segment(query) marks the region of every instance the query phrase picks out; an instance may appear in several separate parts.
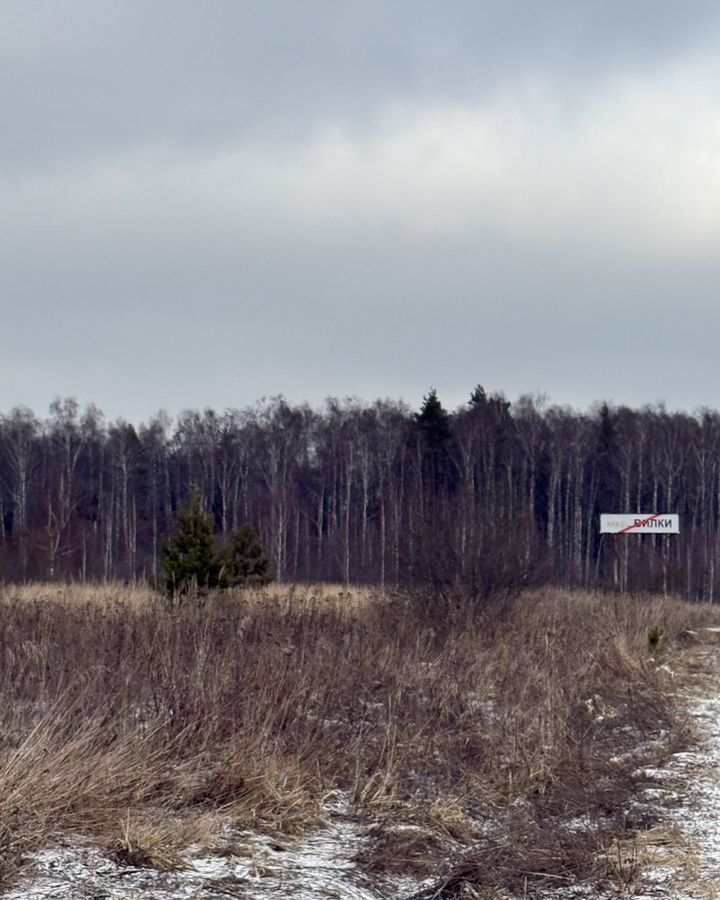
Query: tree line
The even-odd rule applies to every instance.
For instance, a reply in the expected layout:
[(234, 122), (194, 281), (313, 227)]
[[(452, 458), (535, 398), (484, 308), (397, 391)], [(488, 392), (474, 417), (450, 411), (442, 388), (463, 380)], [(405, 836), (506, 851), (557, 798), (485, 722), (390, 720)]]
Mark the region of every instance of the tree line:
[[(161, 550), (194, 490), (219, 536), (230, 536), (249, 522), (261, 540), (278, 580), (351, 582), (390, 586), (459, 584), (478, 593), (540, 581), (576, 586), (612, 585), (624, 590), (660, 590), (711, 601), (720, 593), (720, 412), (670, 413), (661, 406), (633, 409), (603, 405), (586, 412), (550, 405), (541, 398), (524, 397), (514, 404), (477, 386), (463, 406), (449, 413), (432, 389), (415, 411), (402, 402), (330, 399), (318, 410), (277, 397), (243, 409), (183, 413), (174, 421), (162, 413), (137, 427), (123, 420), (106, 423), (100, 411), (68, 399), (55, 401), (44, 420), (22, 407), (0, 416), (0, 577), (7, 582), (35, 579), (137, 579), (161, 577)], [(599, 536), (599, 512), (678, 512), (682, 519), (680, 536)]]

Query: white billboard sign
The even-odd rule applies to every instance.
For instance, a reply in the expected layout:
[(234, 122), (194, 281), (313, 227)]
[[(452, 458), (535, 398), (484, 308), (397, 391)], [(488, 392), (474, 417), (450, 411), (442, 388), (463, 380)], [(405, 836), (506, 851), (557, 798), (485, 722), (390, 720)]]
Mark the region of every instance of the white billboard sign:
[(600, 533), (623, 534), (679, 534), (679, 514), (663, 514), (658, 513), (654, 514), (600, 514)]

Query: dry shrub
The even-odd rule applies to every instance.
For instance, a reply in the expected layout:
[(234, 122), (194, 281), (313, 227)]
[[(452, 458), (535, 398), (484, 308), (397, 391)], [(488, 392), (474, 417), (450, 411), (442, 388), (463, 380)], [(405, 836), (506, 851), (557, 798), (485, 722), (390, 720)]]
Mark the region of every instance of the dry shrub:
[[(692, 853), (675, 826), (654, 827), (638, 835), (620, 836), (610, 828), (592, 830), (563, 828), (549, 829), (523, 814), (510, 816), (501, 834), (477, 843), (471, 851), (458, 853), (453, 860), (438, 861), (438, 868), (446, 870), (431, 886), (418, 891), (411, 900), (452, 900), (471, 897), (486, 898), (547, 896), (547, 888), (572, 886), (591, 880), (604, 889), (601, 896), (607, 896), (608, 887), (620, 896), (635, 896), (642, 887), (642, 872), (650, 867), (660, 865), (684, 866), (695, 862)], [(579, 896), (591, 896), (586, 889), (581, 889)]]
[[(65, 830), (93, 836), (118, 853), (139, 854), (148, 862), (178, 849), (166, 823), (217, 814), (240, 825), (296, 834), (318, 823), (324, 795), (337, 790), (354, 801), (356, 813), (388, 824), (388, 835), (375, 834), (363, 862), (373, 871), (387, 871), (387, 859), (394, 854), (413, 869), (423, 857), (439, 868), (446, 853), (479, 841), (488, 864), (462, 858), (462, 865), (491, 872), (496, 856), (524, 874), (541, 869), (546, 879), (594, 870), (599, 830), (581, 853), (579, 838), (563, 836), (562, 819), (581, 815), (618, 833), (612, 818), (631, 793), (638, 755), (624, 761), (621, 754), (657, 735), (645, 758), (669, 751), (665, 734), (678, 735), (675, 707), (667, 695), (667, 678), (648, 651), (648, 631), (656, 626), (664, 636), (661, 657), (675, 653), (672, 636), (712, 620), (709, 609), (650, 599), (545, 591), (526, 594), (502, 608), (432, 626), (416, 616), (409, 598), (357, 592), (353, 599), (309, 588), (208, 598), (203, 606), (170, 607), (135, 588), (127, 595), (114, 587), (57, 590), (7, 589), (0, 598), (0, 858), (9, 871), (20, 855)], [(508, 840), (478, 826), (489, 821), (510, 832), (535, 834), (522, 866), (507, 850)], [(413, 835), (389, 826), (401, 815), (418, 826)], [(117, 834), (120, 821), (133, 823), (125, 836)], [(522, 825), (509, 813), (522, 804)], [(402, 839), (405, 851), (389, 845)]]
[(419, 891), (413, 900), (458, 900), (469, 897), (532, 896), (536, 890), (553, 886), (570, 887), (578, 882), (578, 872), (586, 877), (597, 869), (595, 847), (584, 835), (563, 831), (552, 834), (537, 828), (522, 828), (516, 825), (514, 832), (504, 839), (487, 840), (464, 859), (460, 858), (448, 867), (448, 872), (430, 887)]
[(447, 857), (448, 849), (447, 843), (430, 829), (414, 826), (393, 827), (387, 823), (370, 829), (368, 844), (355, 855), (354, 860), (370, 873), (410, 875), (420, 878), (436, 875), (443, 860)]
[(165, 823), (153, 824), (132, 822), (129, 813), (127, 818), (121, 821), (119, 827), (120, 835), (114, 849), (113, 855), (117, 861), (125, 865), (140, 867), (151, 867), (161, 871), (172, 871), (184, 868), (185, 864), (175, 848), (176, 842), (176, 835), (173, 828)]

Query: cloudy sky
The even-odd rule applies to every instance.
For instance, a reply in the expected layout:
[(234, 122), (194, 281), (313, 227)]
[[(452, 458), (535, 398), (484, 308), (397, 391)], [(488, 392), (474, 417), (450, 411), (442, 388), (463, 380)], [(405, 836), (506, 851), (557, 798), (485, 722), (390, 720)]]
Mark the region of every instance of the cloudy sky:
[(672, 408), (720, 407), (720, 3), (684, 0), (249, 0), (0, 0), (0, 271), (3, 357), (0, 412), (23, 403), (41, 414), (58, 394), (97, 404), (111, 417), (143, 420), (159, 409), (238, 407), (275, 394), (317, 405), (328, 395), (403, 398), (415, 406), (432, 385), (450, 408), (462, 402), (476, 383), (510, 396), (542, 391), (554, 402), (584, 407), (601, 398), (635, 405), (663, 400)]

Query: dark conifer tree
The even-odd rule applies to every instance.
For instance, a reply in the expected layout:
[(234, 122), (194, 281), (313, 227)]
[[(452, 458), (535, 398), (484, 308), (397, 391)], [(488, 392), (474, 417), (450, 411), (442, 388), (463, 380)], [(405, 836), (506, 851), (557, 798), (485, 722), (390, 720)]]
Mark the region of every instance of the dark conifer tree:
[(228, 549), (226, 559), (227, 576), (230, 584), (235, 587), (260, 586), (268, 584), (272, 579), (270, 560), (266, 555), (262, 545), (250, 524), (245, 524), (240, 530), (234, 533), (231, 545)]
[(594, 549), (593, 555), (598, 562), (601, 554), (602, 538), (599, 532), (599, 518), (602, 513), (627, 512), (620, 508), (621, 500), (620, 471), (618, 464), (618, 441), (615, 420), (606, 402), (601, 407), (597, 427), (597, 434), (592, 463), (593, 471), (589, 482), (595, 489), (592, 520), (587, 525), (592, 529), (591, 536)]
[(175, 596), (191, 595), (203, 589), (210, 589), (224, 586), (226, 576), (223, 557), (215, 550), (213, 517), (203, 512), (199, 491), (193, 490), (188, 507), (179, 509), (177, 531), (167, 542), (163, 551), (163, 564), (166, 575), (166, 589), (169, 594)]
[(617, 432), (615, 420), (605, 402), (601, 407), (597, 429), (597, 436), (595, 452), (596, 502), (596, 513), (607, 512), (628, 512), (620, 508), (621, 498), (620, 472), (618, 463), (619, 457), (619, 450)]
[(421, 446), (423, 457), (423, 480), (434, 492), (443, 487), (452, 487), (455, 481), (455, 469), (451, 457), (451, 449), (453, 437), (451, 428), (450, 417), (438, 399), (436, 389), (432, 388), (423, 399), (423, 404), (419, 412), (414, 415), (415, 430)]

